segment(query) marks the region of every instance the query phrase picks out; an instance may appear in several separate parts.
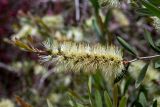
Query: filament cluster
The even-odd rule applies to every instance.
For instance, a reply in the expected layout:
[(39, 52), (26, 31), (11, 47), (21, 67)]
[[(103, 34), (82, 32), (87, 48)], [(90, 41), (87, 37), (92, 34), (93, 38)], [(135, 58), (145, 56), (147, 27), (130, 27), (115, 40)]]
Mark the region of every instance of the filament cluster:
[(103, 6), (114, 7), (118, 7), (120, 5), (120, 1), (118, 0), (99, 0), (100, 5)]
[(152, 17), (153, 21), (153, 26), (154, 26), (156, 30), (160, 32), (160, 19), (157, 17)]

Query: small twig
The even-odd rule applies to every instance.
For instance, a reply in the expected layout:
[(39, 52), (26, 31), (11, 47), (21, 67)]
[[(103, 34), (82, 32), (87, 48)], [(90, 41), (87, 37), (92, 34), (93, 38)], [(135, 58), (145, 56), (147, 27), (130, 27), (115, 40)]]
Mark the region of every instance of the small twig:
[(12, 73), (13, 73), (17, 74), (18, 72), (18, 70), (17, 70), (11, 66), (5, 64), (1, 62), (0, 63), (0, 68), (4, 69)]
[(55, 73), (54, 70), (55, 69), (52, 69), (50, 70), (45, 74), (41, 77), (38, 88), (41, 89), (43, 86), (46, 79), (54, 73)]
[(138, 60), (143, 60), (150, 59), (158, 57), (160, 57), (160, 55), (154, 55), (152, 56), (140, 57), (134, 59), (129, 61), (125, 61), (125, 63), (130, 63), (134, 62)]
[(75, 4), (76, 10), (75, 8), (76, 12), (75, 10), (76, 14), (76, 21), (79, 21), (80, 19), (80, 11), (79, 0), (75, 0)]

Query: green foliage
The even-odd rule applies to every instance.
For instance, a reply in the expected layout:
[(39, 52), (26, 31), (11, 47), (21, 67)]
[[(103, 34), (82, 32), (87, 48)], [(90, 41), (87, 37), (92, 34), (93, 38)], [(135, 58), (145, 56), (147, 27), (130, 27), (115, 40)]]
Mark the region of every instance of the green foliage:
[[(150, 12), (151, 13), (160, 18), (160, 9), (158, 8), (154, 5), (150, 3), (145, 0), (142, 0), (142, 3)], [(154, 1), (157, 3), (158, 3), (158, 1)]]
[(117, 37), (118, 42), (129, 52), (133, 55), (137, 56), (137, 54), (134, 48), (131, 47), (125, 40), (120, 37)]
[(142, 69), (139, 75), (135, 85), (136, 87), (137, 89), (143, 80), (147, 71), (147, 69), (149, 65), (149, 63), (147, 63)]
[(127, 103), (127, 98), (124, 96), (123, 96), (120, 101), (119, 107), (126, 107)]
[(107, 91), (104, 92), (104, 97), (105, 103), (107, 107), (113, 107), (113, 105), (110, 97)]
[[(119, 86), (115, 85), (113, 91), (114, 89), (115, 95), (114, 93), (114, 98), (111, 98), (111, 97), (105, 89), (104, 85), (102, 88), (105, 90), (103, 92), (102, 89), (100, 87), (96, 87), (96, 89), (92, 86), (96, 86), (97, 83), (96, 82), (92, 83), (91, 80), (95, 78), (91, 78), (91, 76), (89, 76), (88, 85), (89, 87), (87, 96), (89, 97), (87, 97), (85, 96), (80, 99), (84, 100), (88, 100), (88, 103), (84, 101), (84, 102), (79, 100), (79, 98), (77, 97), (73, 97), (76, 95), (72, 96), (74, 95), (69, 95), (70, 97), (69, 103), (74, 107), (79, 107), (78, 104), (82, 105), (80, 106), (95, 107), (114, 107), (115, 105), (119, 104), (119, 107), (126, 107), (127, 102), (127, 98), (124, 96), (122, 97), (120, 101), (118, 101), (118, 87)], [(101, 79), (100, 81), (104, 81), (105, 80)], [(99, 75), (97, 74), (93, 75), (95, 76)], [(77, 103), (80, 101), (82, 103)], [(88, 98), (90, 99), (85, 99)], [(100, 77), (102, 78), (104, 77)], [(93, 89), (95, 90), (92, 90)], [(114, 106), (113, 105), (114, 103)]]
[(156, 99), (153, 103), (152, 107), (157, 107), (157, 101)]
[(142, 16), (153, 16), (155, 15), (148, 10), (149, 9), (143, 8), (138, 8), (136, 12)]
[(95, 95), (95, 99), (96, 107), (102, 107), (102, 100), (100, 92), (97, 90), (96, 89)]
[(53, 107), (53, 106), (49, 100), (47, 98), (47, 101), (48, 107)]
[(147, 105), (146, 97), (145, 96), (143, 92), (141, 92), (139, 96), (139, 103), (141, 103), (143, 107), (146, 107)]
[(145, 30), (145, 37), (150, 46), (154, 51), (159, 52), (160, 52), (160, 50), (155, 44), (153, 41), (153, 40), (150, 33), (149, 32)]
[(96, 13), (98, 13), (100, 7), (99, 4), (98, 0), (90, 0), (94, 8)]

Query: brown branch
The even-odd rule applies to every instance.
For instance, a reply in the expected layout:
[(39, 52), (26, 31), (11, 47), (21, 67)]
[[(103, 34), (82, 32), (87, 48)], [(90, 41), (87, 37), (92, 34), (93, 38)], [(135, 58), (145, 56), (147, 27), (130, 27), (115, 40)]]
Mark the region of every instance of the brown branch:
[(134, 62), (138, 60), (146, 60), (154, 58), (160, 57), (160, 55), (154, 55), (152, 56), (140, 57), (127, 61), (124, 61), (124, 63), (130, 63)]

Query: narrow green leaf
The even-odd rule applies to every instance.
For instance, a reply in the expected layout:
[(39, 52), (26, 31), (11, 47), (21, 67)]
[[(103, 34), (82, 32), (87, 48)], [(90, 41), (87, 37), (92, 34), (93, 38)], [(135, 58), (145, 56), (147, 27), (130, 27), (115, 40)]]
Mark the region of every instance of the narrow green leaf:
[(139, 96), (139, 101), (142, 105), (143, 107), (147, 107), (147, 101), (145, 96), (143, 92), (141, 92)]
[(116, 76), (116, 78), (114, 80), (114, 84), (118, 82), (124, 78), (124, 76), (129, 72), (126, 70), (122, 70), (122, 72)]
[(84, 105), (77, 103), (77, 106), (80, 107), (86, 107)]
[(70, 106), (74, 107), (78, 107), (76, 102), (73, 97), (72, 99), (72, 96), (69, 96), (69, 98), (68, 102), (70, 105)]
[(92, 92), (91, 89), (92, 91), (91, 86), (92, 86), (91, 79), (92, 81), (91, 77), (89, 77), (88, 86), (88, 90), (89, 100), (91, 107), (95, 107), (94, 102), (92, 96)]
[(95, 107), (93, 102), (94, 102), (92, 98), (92, 97), (91, 93), (87, 93), (89, 94), (89, 102), (91, 106), (91, 107)]
[(69, 103), (71, 107), (74, 107), (74, 104), (72, 100), (69, 100), (68, 103)]
[(158, 60), (158, 61), (154, 63), (154, 67), (157, 69), (159, 69), (160, 67), (160, 60)]
[(131, 83), (132, 79), (129, 75), (126, 80), (125, 86), (124, 87), (123, 94), (125, 94), (128, 89), (128, 88)]
[(149, 2), (157, 6), (160, 6), (160, 0), (148, 0)]
[(137, 13), (142, 16), (153, 16), (155, 15), (148, 10), (149, 9), (143, 8), (138, 8), (137, 10), (136, 8), (136, 13)]
[(102, 100), (100, 92), (97, 90), (96, 89), (95, 95), (95, 99), (96, 107), (102, 107)]
[(96, 13), (98, 13), (98, 11), (100, 7), (98, 0), (90, 0), (90, 1), (92, 4), (94, 8)]
[(151, 46), (154, 47), (155, 47), (155, 45), (153, 41), (150, 33), (146, 30), (145, 31), (145, 35), (146, 39)]
[(137, 89), (143, 80), (147, 71), (149, 64), (148, 62), (142, 69), (139, 75), (135, 85), (136, 87)]
[(48, 32), (51, 32), (50, 28), (48, 27), (40, 17), (36, 17), (34, 18), (37, 23), (45, 30)]
[(53, 107), (53, 106), (49, 100), (47, 98), (47, 101), (48, 107)]
[(108, 27), (108, 25), (111, 18), (112, 14), (111, 10), (109, 10), (105, 17), (105, 19), (104, 23), (106, 27), (107, 29)]
[(102, 35), (102, 34), (96, 20), (94, 18), (93, 23), (93, 28), (95, 31), (97, 35), (97, 37), (101, 37)]
[(126, 107), (127, 102), (127, 98), (124, 96), (123, 96), (120, 101), (119, 107)]
[(82, 96), (80, 96), (75, 92), (73, 90), (69, 90), (68, 93), (68, 95), (81, 101), (82, 102), (83, 102), (83, 98), (80, 97)]
[(16, 39), (14, 42), (17, 47), (18, 45), (18, 47), (23, 49), (27, 51), (34, 52), (34, 50), (28, 45), (24, 43), (19, 40)]
[(155, 45), (152, 38), (150, 33), (146, 30), (145, 31), (145, 37), (151, 48), (157, 52), (160, 52), (160, 49), (157, 47)]
[(155, 100), (152, 106), (153, 107), (157, 107), (157, 100)]
[(133, 107), (143, 107), (141, 103), (137, 102), (133, 105), (136, 105)]
[(104, 97), (105, 103), (107, 107), (113, 107), (113, 105), (110, 97), (108, 93), (107, 92), (106, 90), (104, 93)]
[(91, 94), (92, 90), (92, 76), (90, 74), (88, 82), (89, 93), (90, 92)]
[(101, 74), (100, 70), (96, 70), (98, 71), (93, 75), (93, 80), (94, 80), (93, 84), (97, 87), (102, 88), (106, 87), (105, 86), (102, 74)]
[(114, 107), (117, 107), (118, 103), (118, 88), (117, 84), (114, 84), (113, 89), (113, 103)]
[(156, 16), (160, 18), (160, 9), (157, 8), (157, 7), (145, 0), (142, 0), (142, 4), (152, 13)]
[(137, 56), (135, 49), (130, 46), (125, 40), (120, 37), (117, 37), (118, 42), (128, 51), (133, 55)]

